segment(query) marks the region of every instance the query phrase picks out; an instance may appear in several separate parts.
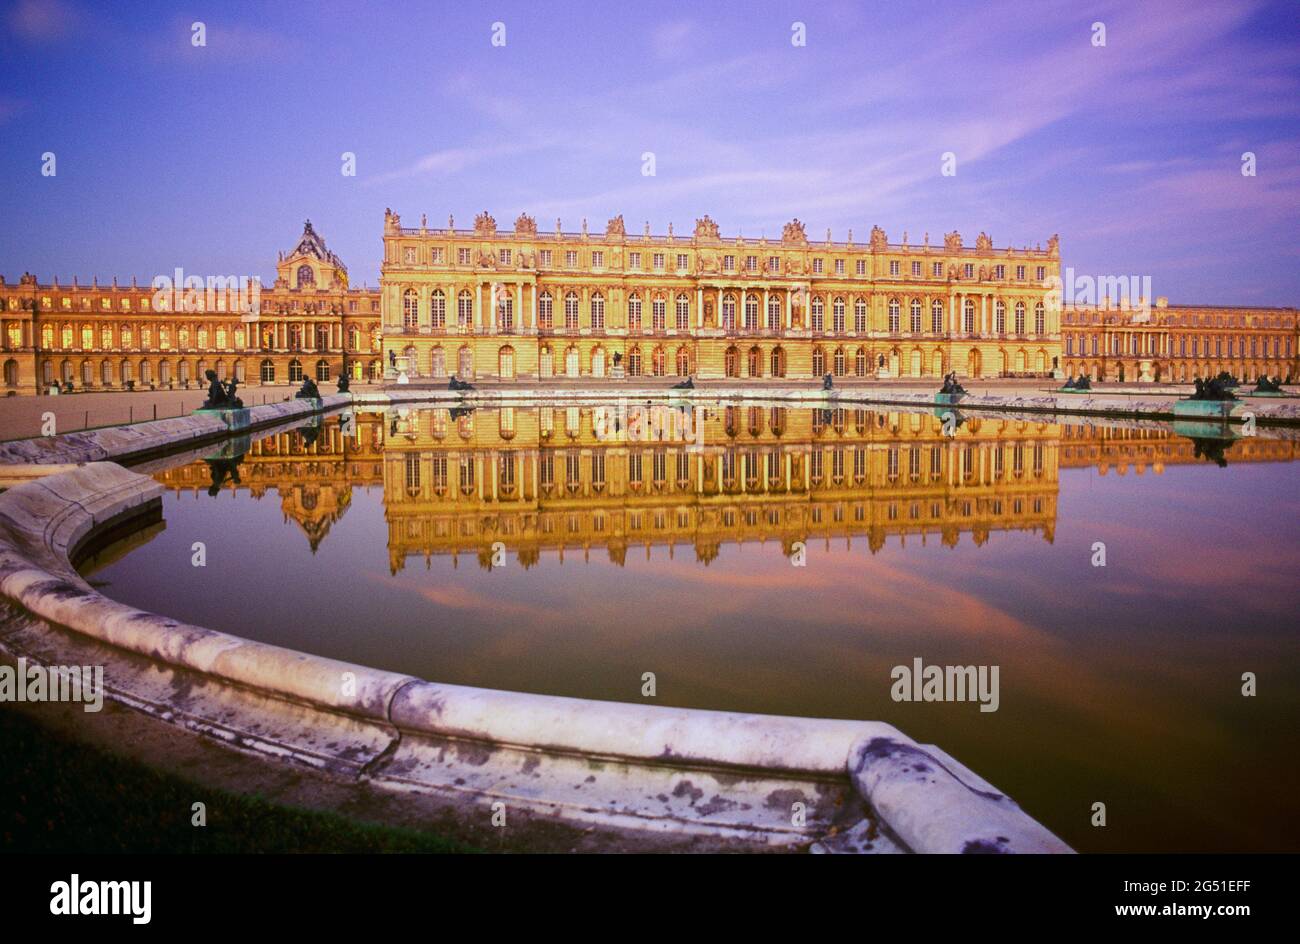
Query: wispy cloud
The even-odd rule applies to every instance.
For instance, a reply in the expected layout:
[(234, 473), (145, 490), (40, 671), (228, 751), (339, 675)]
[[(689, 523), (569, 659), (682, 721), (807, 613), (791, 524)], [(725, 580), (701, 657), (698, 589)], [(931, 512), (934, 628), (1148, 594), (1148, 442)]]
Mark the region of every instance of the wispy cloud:
[(63, 0), (18, 0), (8, 14), (6, 21), (11, 31), (21, 39), (35, 43), (46, 43), (59, 40), (73, 33), (83, 21), (82, 13), (78, 8)]

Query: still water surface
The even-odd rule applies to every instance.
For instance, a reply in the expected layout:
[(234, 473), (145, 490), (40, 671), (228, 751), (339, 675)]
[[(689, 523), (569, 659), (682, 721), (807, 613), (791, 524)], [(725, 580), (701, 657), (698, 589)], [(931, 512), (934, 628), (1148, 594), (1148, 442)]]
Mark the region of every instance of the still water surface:
[[(1082, 852), (1300, 849), (1296, 810), (1300, 575), (1300, 445), (1268, 434), (1232, 442), (1194, 441), (1161, 424), (1080, 426), (983, 414), (952, 428), (928, 412), (814, 411), (743, 405), (684, 414), (599, 407), (373, 413), (252, 442), (240, 460), (187, 463), (163, 470), (165, 526), (154, 537), (90, 575), (113, 598), (246, 637), (450, 683), (639, 702), (644, 672), (655, 672), (658, 704), (885, 721), (962, 759)], [(999, 665), (999, 710), (981, 713), (976, 703), (904, 703), (891, 699), (891, 670), (919, 658), (927, 665)], [(1258, 696), (1242, 697), (1242, 673), (1257, 674)], [(1107, 826), (1090, 826), (1093, 803), (1106, 803)], [(192, 567), (193, 542), (206, 544), (206, 567)]]

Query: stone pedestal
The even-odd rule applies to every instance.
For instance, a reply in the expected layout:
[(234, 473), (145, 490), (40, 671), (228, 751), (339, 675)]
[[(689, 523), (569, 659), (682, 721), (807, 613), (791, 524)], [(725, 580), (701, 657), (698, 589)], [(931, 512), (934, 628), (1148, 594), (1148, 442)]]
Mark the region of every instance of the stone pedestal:
[(1245, 406), (1241, 401), (1191, 400), (1180, 400), (1175, 402), (1173, 410), (1175, 418), (1200, 419), (1225, 419), (1236, 414)]
[(237, 430), (247, 428), (250, 424), (251, 413), (249, 408), (242, 408), (238, 409), (200, 409), (193, 411), (192, 415), (199, 416), (209, 416), (219, 418), (224, 421), (228, 430)]

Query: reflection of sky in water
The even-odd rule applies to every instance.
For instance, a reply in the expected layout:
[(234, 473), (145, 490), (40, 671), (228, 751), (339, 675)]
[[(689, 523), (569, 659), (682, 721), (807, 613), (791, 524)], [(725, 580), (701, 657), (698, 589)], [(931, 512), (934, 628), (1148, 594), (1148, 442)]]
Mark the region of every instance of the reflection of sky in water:
[[(405, 569), (390, 575), (382, 487), (352, 488), (351, 506), (312, 555), (299, 525), (282, 517), (278, 496), (168, 494), (165, 532), (95, 576), (117, 599), (238, 634), (447, 682), (636, 702), (643, 672), (656, 672), (660, 703), (733, 710), (885, 720), (920, 740), (936, 742), (992, 781), (1081, 850), (1300, 848), (1293, 803), (1300, 666), (1294, 641), (1300, 567), (1295, 465), (1234, 463), (1224, 470), (1203, 462), (1140, 475), (1061, 469), (1054, 541), (1030, 532), (994, 532), (981, 548), (963, 531), (958, 547), (892, 535), (874, 556), (863, 537), (809, 540), (807, 567), (792, 567), (776, 541), (725, 544), (706, 568), (691, 547), (629, 545), (624, 567), (612, 564), (604, 547), (543, 552), (537, 566), (481, 569), (473, 554), (408, 558)], [(989, 715), (972, 704), (896, 704), (889, 699), (889, 668), (919, 656), (928, 664), (1000, 664), (1001, 708)], [(1087, 826), (1090, 805), (1107, 802), (1110, 825), (1102, 831)], [(207, 569), (191, 568), (189, 547), (197, 539), (208, 546)], [(1260, 697), (1240, 697), (1241, 672), (1258, 673)], [(1106, 542), (1108, 567), (1090, 567), (1092, 542)]]

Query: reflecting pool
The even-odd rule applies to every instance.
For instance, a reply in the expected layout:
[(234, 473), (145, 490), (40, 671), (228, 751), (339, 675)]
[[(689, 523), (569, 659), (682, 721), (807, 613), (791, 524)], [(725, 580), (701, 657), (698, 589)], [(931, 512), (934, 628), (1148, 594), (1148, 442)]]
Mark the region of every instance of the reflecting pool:
[[(165, 487), (164, 528), (87, 576), (117, 600), (239, 635), (448, 683), (641, 702), (645, 673), (654, 673), (655, 704), (887, 721), (918, 740), (936, 743), (988, 779), (1082, 852), (1300, 849), (1295, 796), (1300, 667), (1295, 638), (1300, 607), (1297, 443), (1267, 431), (1237, 439), (1157, 423), (1103, 423), (920, 411), (812, 410), (744, 404), (687, 409), (600, 406), (407, 411), (339, 416), (154, 473)], [(920, 658), (925, 665), (999, 666), (998, 710), (982, 713), (974, 702), (895, 702), (891, 670)], [(1095, 802), (1106, 803), (1107, 826), (1089, 825)], [(1256, 674), (1258, 694), (1243, 696), (1243, 672)], [(206, 545), (206, 567), (193, 566), (193, 543)]]

